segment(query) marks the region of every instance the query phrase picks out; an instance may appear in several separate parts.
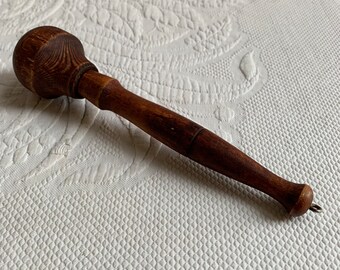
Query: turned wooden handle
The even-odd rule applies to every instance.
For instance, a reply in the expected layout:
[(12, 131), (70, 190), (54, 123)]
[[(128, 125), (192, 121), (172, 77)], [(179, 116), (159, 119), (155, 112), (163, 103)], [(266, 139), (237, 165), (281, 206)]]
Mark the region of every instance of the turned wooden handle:
[(304, 214), (308, 209), (319, 210), (318, 206), (312, 205), (313, 193), (309, 185), (292, 183), (274, 174), (224, 140), (198, 124), (170, 110), (136, 95), (125, 89), (117, 80), (97, 72), (96, 67), (85, 58), (83, 48), (79, 40), (74, 36), (56, 27), (47, 26), (36, 28), (25, 34), (19, 41), (14, 51), (13, 62), (15, 72), (20, 82), (31, 91), (45, 98), (53, 98), (63, 95), (79, 98), (84, 97), (101, 109), (112, 111), (127, 119), (161, 142), (183, 155), (222, 174), (255, 188), (267, 194), (282, 204), (290, 215), (295, 216)]

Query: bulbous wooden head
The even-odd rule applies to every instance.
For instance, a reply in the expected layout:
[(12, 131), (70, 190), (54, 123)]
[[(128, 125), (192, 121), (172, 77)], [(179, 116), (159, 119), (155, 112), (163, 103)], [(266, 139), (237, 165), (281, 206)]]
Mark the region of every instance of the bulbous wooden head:
[(18, 42), (15, 48), (13, 58), (13, 65), (15, 73), (20, 82), (27, 88), (33, 92), (45, 98), (55, 98), (64, 95), (70, 96), (76, 98), (80, 97), (77, 92), (77, 86), (82, 75), (89, 70), (93, 70), (97, 71), (97, 68), (89, 61), (85, 57), (83, 47), (81, 43), (76, 37), (69, 33), (56, 27), (48, 26), (43, 26), (31, 30), (24, 35)]

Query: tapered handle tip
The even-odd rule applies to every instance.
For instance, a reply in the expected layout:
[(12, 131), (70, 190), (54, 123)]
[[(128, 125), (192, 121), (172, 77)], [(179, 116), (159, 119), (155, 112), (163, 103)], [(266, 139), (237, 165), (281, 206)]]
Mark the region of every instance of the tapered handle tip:
[(298, 216), (302, 215), (307, 212), (312, 205), (313, 197), (313, 191), (311, 187), (309, 185), (305, 184), (304, 184), (297, 199), (295, 203), (288, 207), (291, 209), (286, 209), (289, 211), (289, 215), (294, 216)]

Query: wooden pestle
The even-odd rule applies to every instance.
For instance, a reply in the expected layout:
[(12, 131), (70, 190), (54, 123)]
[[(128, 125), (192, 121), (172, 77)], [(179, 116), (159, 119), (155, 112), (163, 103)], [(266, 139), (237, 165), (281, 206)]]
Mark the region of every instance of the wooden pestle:
[(312, 204), (313, 192), (309, 185), (292, 183), (272, 173), (235, 147), (213, 133), (194, 122), (172, 111), (138, 96), (123, 88), (117, 80), (99, 73), (97, 69), (90, 61), (85, 58), (82, 44), (76, 37), (58, 28), (49, 26), (42, 26), (34, 29), (25, 34), (19, 41), (16, 46), (13, 57), (13, 64), (15, 73), (21, 83), (28, 89), (44, 98), (55, 98), (65, 95), (75, 98), (85, 98), (101, 109), (110, 110), (127, 119), (164, 144), (183, 155), (209, 168), (259, 190), (267, 194), (282, 204), (290, 215), (297, 216), (304, 214), (308, 209), (315, 211), (322, 210), (319, 206)]

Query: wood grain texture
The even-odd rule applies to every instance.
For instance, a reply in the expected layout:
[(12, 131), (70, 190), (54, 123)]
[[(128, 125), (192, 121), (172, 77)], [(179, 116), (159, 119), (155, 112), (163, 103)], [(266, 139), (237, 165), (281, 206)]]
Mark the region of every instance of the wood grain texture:
[(14, 51), (13, 60), (13, 66), (17, 77), (22, 84), (30, 90), (45, 98), (55, 98), (63, 95), (67, 95), (75, 98), (79, 98), (75, 90), (81, 76), (88, 70), (98, 70), (93, 64), (85, 58), (83, 46), (78, 38), (56, 27), (49, 26), (47, 27), (40, 27), (33, 29), (25, 34), (18, 42)]
[(85, 58), (83, 48), (79, 40), (72, 35), (60, 29), (53, 27), (41, 27), (32, 30), (19, 41), (16, 47), (13, 61), (16, 74), (24, 86), (43, 97), (51, 98), (63, 95), (74, 97), (84, 97), (101, 109), (114, 112), (125, 118), (158, 140), (176, 151), (209, 168), (259, 190), (267, 194), (282, 204), (290, 215), (295, 216), (302, 215), (312, 206), (313, 192), (309, 185), (292, 183), (274, 174), (243, 153), (238, 149), (198, 124), (170, 110), (136, 95), (125, 89), (117, 80), (97, 72), (95, 66)]
[(194, 122), (182, 116), (159, 105), (138, 96), (125, 89), (117, 80), (93, 71), (88, 71), (83, 77), (79, 84), (79, 94), (103, 110), (110, 110), (120, 115), (172, 149), (191, 159), (224, 175), (232, 178), (257, 189), (267, 194), (281, 203), (290, 215), (294, 216), (301, 215), (307, 211), (311, 205), (313, 198), (313, 193), (311, 188), (305, 184), (298, 184), (287, 181), (271, 172), (232, 145), (208, 130)]

